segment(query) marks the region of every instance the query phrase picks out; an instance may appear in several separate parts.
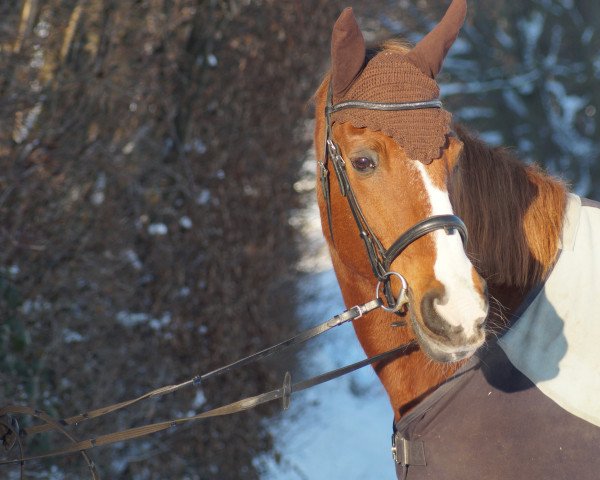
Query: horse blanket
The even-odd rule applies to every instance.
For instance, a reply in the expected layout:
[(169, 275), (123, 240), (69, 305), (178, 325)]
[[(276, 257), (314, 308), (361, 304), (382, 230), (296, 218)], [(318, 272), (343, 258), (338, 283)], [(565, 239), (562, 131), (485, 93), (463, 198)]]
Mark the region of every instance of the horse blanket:
[(600, 478), (600, 204), (569, 194), (562, 233), (560, 254), (547, 280), (531, 292), (516, 314), (516, 321), (506, 333), (483, 348), (451, 378), (395, 425), (393, 437), (397, 476), (401, 480), (560, 479), (596, 480)]

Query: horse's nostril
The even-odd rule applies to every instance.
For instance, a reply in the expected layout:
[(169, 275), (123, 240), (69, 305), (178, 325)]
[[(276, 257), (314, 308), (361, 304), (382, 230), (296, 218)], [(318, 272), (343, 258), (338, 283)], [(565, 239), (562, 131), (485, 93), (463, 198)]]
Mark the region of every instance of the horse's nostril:
[[(423, 297), (421, 303), (421, 311), (423, 324), (432, 334), (441, 337), (442, 341), (455, 344), (480, 338), (483, 333), (488, 311), (486, 298), (481, 299), (483, 306), (473, 306), (472, 302), (459, 301), (462, 299), (451, 298), (444, 287), (438, 287), (427, 292)], [(450, 304), (451, 300), (455, 303)]]
[(436, 303), (444, 303), (447, 301), (444, 290), (435, 289), (424, 295), (421, 304), (421, 309), (425, 325), (435, 334), (447, 337), (451, 334), (457, 333), (463, 328), (452, 326), (440, 316), (435, 307)]

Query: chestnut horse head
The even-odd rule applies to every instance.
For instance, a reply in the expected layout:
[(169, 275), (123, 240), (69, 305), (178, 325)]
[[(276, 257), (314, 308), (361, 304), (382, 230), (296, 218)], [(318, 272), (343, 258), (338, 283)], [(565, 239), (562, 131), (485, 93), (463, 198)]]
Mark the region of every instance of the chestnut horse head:
[(440, 23), (411, 50), (397, 43), (386, 43), (381, 50), (373, 54), (367, 52), (362, 34), (350, 9), (345, 9), (335, 24), (332, 37), (332, 69), (316, 94), (316, 122), (315, 139), (320, 177), (318, 198), (324, 233), (328, 242), (335, 270), (346, 302), (353, 302), (359, 295), (372, 297), (377, 281), (385, 285), (389, 308), (399, 315), (407, 315), (402, 308), (404, 278), (407, 285), (408, 310), (413, 331), (421, 347), (432, 359), (443, 362), (457, 361), (470, 355), (484, 343), (488, 302), (485, 282), (474, 269), (465, 252), (466, 230), (460, 219), (454, 216), (448, 193), (448, 180), (461, 155), (462, 143), (451, 132), (449, 113), (442, 109), (435, 77), (464, 20), (466, 9), (465, 0), (454, 0)]

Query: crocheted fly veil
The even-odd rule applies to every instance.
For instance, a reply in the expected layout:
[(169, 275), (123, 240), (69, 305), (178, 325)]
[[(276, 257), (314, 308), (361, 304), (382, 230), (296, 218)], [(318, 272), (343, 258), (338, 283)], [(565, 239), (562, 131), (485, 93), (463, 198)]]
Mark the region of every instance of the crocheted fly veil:
[[(333, 30), (331, 47), (332, 67), (331, 78), (334, 104), (354, 100), (382, 103), (418, 102), (438, 99), (439, 88), (434, 78), (439, 72), (447, 52), (455, 40), (464, 21), (466, 13), (466, 0), (454, 0), (438, 25), (428, 34), (408, 53), (384, 49), (367, 62), (364, 38), (355, 19), (351, 8), (346, 8), (337, 20)], [(355, 127), (379, 131), (393, 138), (404, 150), (409, 157), (427, 164), (439, 157), (446, 143), (446, 137), (450, 130), (451, 114), (440, 108), (433, 108), (397, 111), (383, 111), (354, 108), (349, 108), (332, 113), (332, 122), (349, 123)]]

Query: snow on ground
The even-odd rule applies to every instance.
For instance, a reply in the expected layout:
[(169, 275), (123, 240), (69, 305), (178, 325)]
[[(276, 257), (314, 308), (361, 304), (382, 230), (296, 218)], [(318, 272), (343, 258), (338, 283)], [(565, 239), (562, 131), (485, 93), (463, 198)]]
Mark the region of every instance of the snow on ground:
[[(371, 367), (366, 367), (358, 371), (327, 383), (293, 395), (290, 409), (268, 422), (275, 439), (275, 450), (282, 454), (278, 463), (272, 458), (258, 459), (268, 465), (264, 480), (337, 480), (393, 479), (395, 475), (390, 449), (390, 439), (392, 428), (392, 412), (385, 392)], [(326, 320), (344, 309), (340, 292), (322, 238), (316, 204), (312, 202), (302, 211), (296, 212), (291, 220), (300, 227), (310, 247), (298, 266), (304, 273), (298, 285), (302, 306), (299, 313), (304, 329)], [(351, 325), (344, 325), (329, 332), (305, 347), (300, 357), (306, 375), (315, 375), (363, 359), (364, 355)]]
[[(279, 465), (271, 459), (264, 480), (337, 480), (393, 479), (395, 475), (390, 450), (390, 438), (392, 426), (392, 413), (385, 392), (370, 366), (359, 371), (293, 396), (290, 410), (281, 414), (272, 429), (275, 439), (275, 449), (283, 454)], [(362, 359), (364, 354), (350, 325), (345, 325), (328, 333), (326, 337), (309, 350), (310, 358), (304, 359), (304, 364), (308, 363), (307, 374), (314, 375)], [(307, 322), (317, 323), (343, 310), (341, 297), (332, 269), (309, 276), (303, 287), (312, 298), (303, 315)]]

